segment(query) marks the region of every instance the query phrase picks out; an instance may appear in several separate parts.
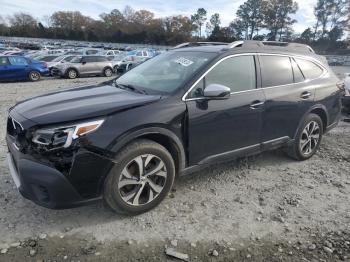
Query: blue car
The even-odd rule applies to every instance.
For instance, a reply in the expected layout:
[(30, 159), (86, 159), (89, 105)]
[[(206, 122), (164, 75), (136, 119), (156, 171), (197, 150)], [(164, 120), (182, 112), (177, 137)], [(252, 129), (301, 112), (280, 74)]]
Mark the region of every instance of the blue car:
[(22, 80), (39, 81), (42, 75), (43, 76), (49, 75), (49, 70), (46, 63), (33, 60), (27, 58), (22, 56), (0, 56), (0, 81), (7, 80)]

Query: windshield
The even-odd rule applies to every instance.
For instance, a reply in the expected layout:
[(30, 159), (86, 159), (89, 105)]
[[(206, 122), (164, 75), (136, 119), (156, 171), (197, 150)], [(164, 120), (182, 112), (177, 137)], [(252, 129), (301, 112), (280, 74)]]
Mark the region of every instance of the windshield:
[(120, 85), (130, 85), (148, 92), (150, 91), (154, 93), (168, 94), (174, 91), (178, 88), (194, 74), (204, 65), (210, 61), (216, 54), (215, 53), (195, 52), (172, 52), (170, 51), (149, 60), (129, 71), (116, 80), (116, 83)]

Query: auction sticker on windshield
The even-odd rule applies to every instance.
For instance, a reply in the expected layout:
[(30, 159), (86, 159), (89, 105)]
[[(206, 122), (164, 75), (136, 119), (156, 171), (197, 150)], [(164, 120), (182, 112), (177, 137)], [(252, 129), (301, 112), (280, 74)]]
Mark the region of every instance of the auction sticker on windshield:
[(190, 60), (183, 57), (180, 57), (175, 60), (173, 61), (176, 63), (181, 64), (181, 65), (186, 67), (189, 66), (194, 63), (194, 62)]

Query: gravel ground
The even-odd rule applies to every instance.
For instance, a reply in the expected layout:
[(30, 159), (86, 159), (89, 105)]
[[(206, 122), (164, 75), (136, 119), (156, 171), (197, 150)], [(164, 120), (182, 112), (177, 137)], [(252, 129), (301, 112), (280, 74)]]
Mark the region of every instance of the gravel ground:
[[(46, 79), (37, 83), (24, 82), (18, 83), (0, 83), (1, 101), (0, 120), (2, 124), (0, 131), (0, 261), (165, 261), (170, 257), (165, 255), (165, 250), (181, 252), (189, 255), (189, 261), (334, 261), (341, 260), (350, 261), (350, 124), (343, 121), (334, 129), (325, 136), (320, 150), (312, 159), (302, 162), (292, 161), (280, 151), (267, 152), (260, 155), (212, 167), (187, 177), (182, 177), (177, 180), (173, 191), (157, 209), (136, 217), (124, 217), (114, 214), (101, 203), (89, 206), (68, 210), (50, 210), (37, 206), (19, 195), (11, 178), (5, 160), (6, 146), (4, 141), (8, 108), (19, 100), (60, 88), (102, 82), (107, 78), (85, 78), (76, 80)], [(349, 68), (338, 68), (334, 69), (345, 73)]]

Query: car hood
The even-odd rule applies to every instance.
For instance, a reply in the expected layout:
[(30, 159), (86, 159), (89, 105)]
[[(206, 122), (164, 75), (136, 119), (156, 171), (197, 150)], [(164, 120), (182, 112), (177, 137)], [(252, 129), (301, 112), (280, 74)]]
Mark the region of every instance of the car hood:
[(120, 89), (108, 84), (84, 87), (69, 89), (32, 98), (18, 103), (12, 110), (29, 120), (41, 125), (75, 121), (85, 119), (103, 116), (136, 107), (142, 106), (159, 100), (162, 97), (158, 95), (146, 95)]

